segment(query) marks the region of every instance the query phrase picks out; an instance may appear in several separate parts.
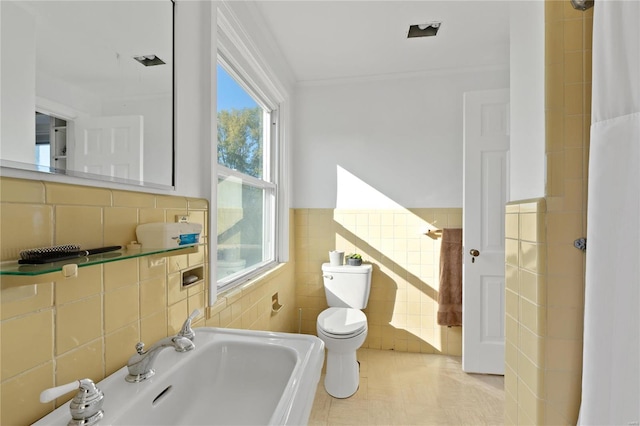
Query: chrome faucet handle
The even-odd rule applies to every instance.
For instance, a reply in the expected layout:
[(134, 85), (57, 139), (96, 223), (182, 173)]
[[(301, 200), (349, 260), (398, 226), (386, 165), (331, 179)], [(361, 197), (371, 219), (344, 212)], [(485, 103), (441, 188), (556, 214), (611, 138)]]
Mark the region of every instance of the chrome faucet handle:
[(184, 322), (181, 329), (178, 333), (177, 336), (181, 337), (185, 337), (192, 341), (195, 337), (195, 333), (191, 327), (192, 320), (200, 315), (200, 311), (197, 309), (195, 309)]
[(45, 390), (40, 394), (40, 402), (47, 403), (75, 389), (79, 389), (70, 403), (70, 411), (72, 419), (68, 423), (69, 426), (89, 426), (95, 424), (103, 418), (104, 414), (102, 408), (104, 397), (103, 392), (95, 386), (94, 382), (90, 379), (82, 379), (63, 385)]

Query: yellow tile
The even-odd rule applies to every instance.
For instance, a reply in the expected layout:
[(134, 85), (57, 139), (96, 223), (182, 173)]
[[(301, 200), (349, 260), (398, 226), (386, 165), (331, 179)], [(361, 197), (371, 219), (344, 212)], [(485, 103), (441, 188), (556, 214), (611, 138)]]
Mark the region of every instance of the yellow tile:
[(582, 274), (572, 276), (550, 275), (545, 278), (549, 282), (547, 290), (549, 303), (550, 305), (570, 307), (578, 307), (583, 305), (584, 295), (583, 297), (584, 280)]
[(548, 244), (547, 249), (549, 254), (548, 259), (547, 272), (550, 277), (555, 275), (567, 277), (582, 277), (584, 273), (584, 269), (585, 253), (575, 248), (572, 244), (562, 243), (556, 244)]
[(505, 238), (518, 239), (519, 237), (519, 214), (505, 214)]
[(537, 425), (542, 424), (542, 420), (544, 417), (544, 413), (545, 403), (535, 391), (530, 389), (521, 379), (518, 382), (518, 425)]
[(103, 355), (104, 351), (102, 339), (98, 339), (87, 344), (68, 352), (63, 355), (56, 358), (56, 383), (61, 384), (69, 383), (80, 378), (90, 378), (96, 383), (104, 378), (104, 372)]
[(17, 287), (8, 285), (0, 280), (0, 319), (3, 320), (28, 313), (38, 311), (53, 306), (53, 283), (36, 284), (29, 286), (23, 286)]
[(180, 273), (174, 273), (167, 276), (167, 304), (172, 305), (179, 301), (186, 299), (188, 297), (188, 293), (187, 289), (183, 289), (181, 285), (181, 277)]
[(584, 175), (583, 174), (583, 168), (584, 156), (582, 148), (571, 148), (565, 150), (565, 179), (582, 179)]
[(151, 223), (164, 222), (164, 210), (160, 209), (152, 208), (140, 208), (139, 211), (139, 224)]
[(59, 205), (55, 207), (55, 244), (78, 244), (85, 249), (89, 249), (103, 246), (103, 233), (102, 208), (98, 207), (78, 206), (65, 206)]
[[(167, 304), (166, 279), (165, 277), (158, 277), (148, 280), (140, 282), (140, 314), (141, 318), (144, 318), (162, 311), (163, 313), (166, 309)], [(166, 319), (164, 322), (164, 327), (166, 330)]]
[(511, 265), (518, 266), (519, 262), (518, 257), (519, 259), (519, 244), (518, 240), (506, 239), (505, 242), (505, 259), (507, 264)]
[(582, 309), (559, 306), (560, 307), (551, 306), (547, 308), (548, 337), (552, 338), (569, 339), (580, 339), (582, 336), (582, 328), (583, 320)]
[(73, 301), (83, 299), (98, 294), (102, 292), (102, 265), (95, 265), (80, 269), (77, 277), (70, 279), (61, 279), (55, 283), (55, 289), (56, 305), (61, 305)]
[(564, 10), (562, 2), (553, 0), (551, 1), (547, 0), (545, 3), (545, 22), (550, 23), (556, 24), (558, 21), (562, 21), (564, 18)]
[(112, 201), (111, 198), (111, 190), (93, 187), (71, 185), (49, 182), (45, 182), (46, 194), (46, 201), (50, 204), (64, 204), (90, 206), (110, 206)]
[(48, 362), (43, 365), (31, 370), (24, 374), (4, 382), (0, 386), (1, 401), (0, 418), (0, 423), (4, 425), (20, 425), (31, 424), (47, 414), (55, 408), (53, 402), (47, 403), (40, 403), (39, 396), (42, 390), (50, 388), (54, 386), (54, 370), (53, 362)]
[(547, 181), (546, 185), (547, 195), (552, 196), (564, 196), (564, 151), (559, 151), (557, 152), (547, 152), (546, 156), (547, 160)]
[(166, 258), (160, 258), (156, 256), (152, 256), (150, 257), (142, 257), (138, 259), (139, 280), (141, 281), (156, 277), (161, 277), (166, 275)]
[(551, 213), (547, 213), (548, 241), (551, 243), (567, 243), (572, 244), (575, 239), (582, 237), (582, 216), (580, 212), (555, 212)]
[(141, 319), (140, 323), (141, 329), (140, 328), (141, 341), (146, 342), (150, 345), (155, 342), (167, 336), (167, 310), (161, 310), (145, 318)]
[(576, 51), (574, 52), (568, 52), (564, 54), (564, 83), (567, 84), (575, 83), (579, 83), (583, 82), (583, 51)]
[(519, 215), (520, 223), (520, 239), (525, 241), (534, 242), (544, 242), (544, 240), (540, 241), (541, 238), (543, 238), (544, 234), (539, 228), (539, 221), (537, 213), (528, 213)]
[(167, 324), (168, 334), (177, 333), (181, 329), (182, 325), (188, 316), (189, 315), (187, 298), (170, 306), (167, 311), (168, 318)]
[(139, 319), (139, 292), (138, 283), (104, 293), (104, 321), (105, 333), (110, 333), (128, 324), (135, 322)]
[(565, 52), (571, 51), (582, 50), (583, 48), (583, 23), (581, 19), (577, 20), (569, 20), (564, 22), (564, 48)]
[(547, 152), (560, 150), (564, 149), (565, 142), (564, 139), (564, 115), (561, 109), (554, 109), (546, 111), (545, 115), (546, 119), (545, 139), (545, 148)]
[[(107, 376), (111, 374), (126, 365), (127, 361), (136, 351), (135, 346), (140, 340), (139, 326), (136, 322), (120, 329), (113, 333), (105, 335), (105, 373)], [(148, 348), (153, 342), (145, 342)]]
[(520, 241), (520, 251), (519, 255), (520, 267), (528, 270), (532, 272), (541, 273), (545, 271), (546, 263), (545, 248), (547, 247), (543, 244)]
[[(2, 344), (0, 348), (1, 370), (1, 380), (5, 380), (46, 362), (53, 358), (53, 312), (50, 308), (43, 311), (28, 315), (17, 319), (8, 320), (0, 322), (0, 336)], [(29, 350), (24, 350), (26, 341), (31, 342), (28, 346)]]
[(584, 56), (584, 71), (585, 75), (584, 80), (588, 83), (592, 82), (592, 50), (586, 50)]
[(507, 290), (505, 294), (505, 312), (513, 318), (518, 319), (520, 315), (519, 312), (519, 299), (517, 294), (510, 290)]
[(579, 114), (583, 114), (583, 102), (584, 98), (583, 93), (583, 84), (568, 84), (564, 86), (564, 112), (568, 115)]
[[(207, 227), (206, 218), (206, 212), (204, 211), (189, 211), (189, 222), (191, 223), (198, 224), (202, 225), (204, 231), (206, 231)], [(202, 235), (206, 235), (208, 233), (204, 232), (203, 233)]]
[(124, 207), (106, 207), (104, 210), (104, 244), (109, 246), (114, 245), (119, 245), (125, 248), (128, 243), (137, 239), (135, 232), (138, 220), (137, 209)]
[(519, 348), (523, 355), (528, 359), (539, 369), (543, 369), (546, 367), (545, 362), (545, 339), (542, 337), (532, 332), (527, 327), (520, 327), (520, 344)]
[(545, 340), (546, 362), (546, 366), (549, 370), (566, 371), (579, 371), (582, 365), (582, 345), (581, 340), (575, 339), (561, 339), (549, 338)]
[(520, 203), (518, 202), (514, 203), (510, 203), (505, 205), (505, 214), (510, 214), (519, 213), (520, 211)]
[[(509, 393), (505, 391), (505, 401), (504, 424), (508, 426), (518, 425), (518, 404), (515, 398)], [(507, 374), (505, 374), (505, 387), (507, 380), (511, 377)]]
[(536, 305), (522, 298), (520, 300), (520, 321), (521, 325), (526, 327), (531, 331), (537, 335), (544, 336), (546, 331), (546, 309), (542, 306)]
[(513, 345), (519, 345), (519, 325), (517, 319), (509, 315), (505, 315), (505, 335), (506, 341)]
[(183, 197), (176, 196), (172, 196), (158, 195), (156, 198), (156, 207), (163, 209), (176, 209), (187, 210), (187, 199)]
[(505, 364), (509, 367), (515, 371), (517, 371), (518, 367), (518, 361), (519, 351), (516, 345), (515, 345), (510, 342), (505, 342)]
[(520, 295), (531, 302), (538, 305), (546, 305), (546, 294), (545, 275), (536, 274), (526, 270), (520, 270)]
[(34, 204), (38, 203), (43, 204), (45, 201), (45, 188), (43, 182), (33, 180), (13, 179), (15, 178), (0, 177), (0, 192), (3, 203), (30, 203)]
[(110, 262), (103, 265), (104, 271), (104, 290), (105, 292), (109, 291), (138, 282), (138, 259), (128, 259), (115, 262)]
[(112, 190), (113, 202), (113, 206), (118, 207), (126, 207), (149, 208), (155, 208), (155, 195), (137, 192)]
[(188, 255), (179, 255), (177, 256), (171, 256), (167, 258), (168, 269), (168, 273), (178, 272), (188, 267)]
[(187, 200), (188, 204), (188, 208), (190, 211), (195, 210), (207, 210), (209, 209), (209, 205), (208, 200), (200, 198), (188, 198)]
[(570, 147), (582, 147), (583, 143), (583, 115), (566, 115), (563, 117), (564, 123), (564, 142), (565, 146)]
[(563, 60), (564, 46), (563, 33), (564, 35), (563, 25), (561, 21), (560, 23), (547, 24), (545, 34), (545, 64), (561, 64)]
[(205, 258), (204, 254), (205, 250), (201, 247), (198, 247), (198, 251), (196, 253), (190, 254), (188, 256), (188, 266), (198, 266), (204, 263), (205, 262)]
[(49, 246), (53, 244), (53, 211), (51, 207), (46, 205), (12, 204), (2, 203), (1, 207), (0, 224), (0, 236), (1, 234), (0, 246), (1, 260), (15, 260), (19, 258), (19, 253), (21, 250)]
[(509, 264), (505, 264), (505, 280), (506, 288), (512, 291), (517, 294), (520, 292), (520, 286), (519, 267)]
[(558, 64), (550, 64), (545, 67), (545, 109), (562, 109), (564, 105), (563, 78), (563, 67), (562, 62)]
[(548, 399), (555, 402), (566, 401), (570, 401), (579, 397), (581, 386), (580, 382), (581, 376), (581, 372), (569, 371), (549, 371), (547, 375), (546, 388)]
[(57, 307), (55, 332), (56, 338), (56, 354), (60, 355), (68, 351), (98, 338), (102, 335), (102, 298), (100, 294), (89, 298), (59, 306)]

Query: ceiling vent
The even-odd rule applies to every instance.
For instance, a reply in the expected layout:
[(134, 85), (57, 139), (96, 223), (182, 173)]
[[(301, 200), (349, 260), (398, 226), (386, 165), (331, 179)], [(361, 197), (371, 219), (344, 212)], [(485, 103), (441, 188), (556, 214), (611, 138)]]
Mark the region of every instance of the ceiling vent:
[(145, 66), (152, 66), (165, 64), (165, 62), (155, 55), (151, 54), (152, 55), (136, 56), (133, 58), (140, 63)]
[(438, 21), (428, 22), (428, 23), (413, 25), (410, 26), (408, 31), (407, 38), (427, 37), (436, 36), (441, 26), (442, 22)]

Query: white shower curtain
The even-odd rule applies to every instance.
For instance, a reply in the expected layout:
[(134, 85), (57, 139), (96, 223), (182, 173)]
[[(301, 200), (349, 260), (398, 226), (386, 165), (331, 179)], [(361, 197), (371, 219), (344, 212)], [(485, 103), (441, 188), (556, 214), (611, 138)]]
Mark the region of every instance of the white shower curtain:
[(622, 425), (637, 424), (640, 420), (640, 291), (640, 29), (640, 1), (596, 0), (594, 5), (592, 118), (588, 192), (588, 221), (582, 396), (579, 424), (600, 425)]

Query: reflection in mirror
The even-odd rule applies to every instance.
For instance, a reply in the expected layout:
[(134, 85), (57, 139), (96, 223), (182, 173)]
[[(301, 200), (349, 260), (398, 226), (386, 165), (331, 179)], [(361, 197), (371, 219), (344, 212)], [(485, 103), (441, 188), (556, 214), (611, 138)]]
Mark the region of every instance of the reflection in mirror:
[(1, 0), (0, 4), (1, 30), (1, 86), (2, 102), (0, 128), (0, 158), (2, 166), (152, 186), (169, 187), (173, 185), (173, 6), (172, 0), (104, 1), (41, 1)]

